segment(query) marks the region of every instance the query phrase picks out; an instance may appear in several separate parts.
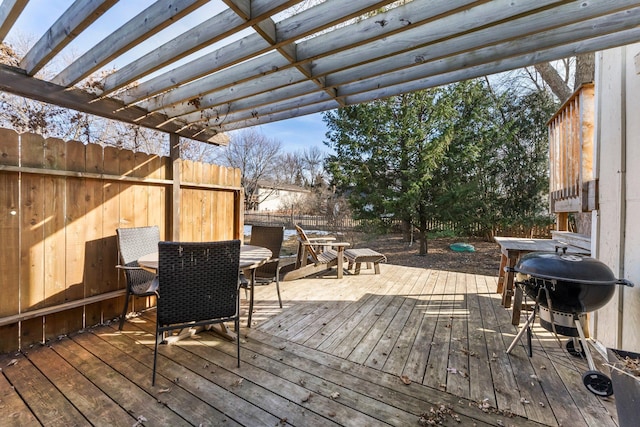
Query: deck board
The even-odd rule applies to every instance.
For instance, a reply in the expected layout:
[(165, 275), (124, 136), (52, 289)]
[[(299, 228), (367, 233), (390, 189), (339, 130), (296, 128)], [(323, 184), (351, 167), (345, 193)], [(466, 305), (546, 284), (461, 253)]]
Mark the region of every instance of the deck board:
[[(128, 320), (120, 333), (116, 324), (104, 324), (16, 355), (0, 355), (0, 404), (10, 425), (133, 425), (140, 419), (151, 425), (244, 425), (248, 426), (417, 425), (421, 415), (445, 406), (461, 420), (459, 424), (449, 414), (449, 425), (506, 426), (616, 426), (615, 399), (596, 397), (582, 385), (582, 374), (587, 368), (585, 360), (568, 356), (549, 332), (535, 324), (532, 358), (522, 342), (518, 343), (510, 355), (505, 354), (518, 329), (511, 324), (511, 311), (501, 306), (495, 277), (383, 264), (381, 274), (347, 275), (339, 281), (330, 275), (282, 283), (283, 309), (278, 307), (274, 286), (257, 286), (252, 328), (241, 327), (241, 368), (236, 367), (236, 344), (205, 330), (172, 345), (160, 345), (156, 386), (151, 386), (155, 324), (154, 310)], [(602, 355), (593, 351), (599, 369), (607, 372)], [(247, 303), (243, 299), (242, 310), (246, 316)]]

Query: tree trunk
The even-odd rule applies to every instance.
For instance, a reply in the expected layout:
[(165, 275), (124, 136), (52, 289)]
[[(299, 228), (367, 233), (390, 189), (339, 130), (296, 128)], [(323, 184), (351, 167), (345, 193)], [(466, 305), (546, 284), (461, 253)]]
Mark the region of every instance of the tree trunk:
[(588, 53), (586, 54), (578, 55), (576, 58), (576, 65), (574, 85), (574, 90), (575, 90), (585, 83), (593, 82), (595, 77), (595, 53)]
[(561, 103), (563, 103), (571, 96), (572, 92), (566, 82), (561, 77), (555, 68), (550, 63), (546, 62), (544, 63), (536, 64), (535, 67), (536, 71), (540, 74), (543, 79), (549, 86), (552, 92), (557, 96)]
[(420, 218), (419, 235), (420, 246), (419, 251), (419, 255), (424, 256), (426, 256), (428, 251), (427, 240), (427, 220), (424, 218)]
[(412, 243), (411, 230), (412, 225), (410, 221), (406, 219), (402, 219), (402, 229), (403, 241), (406, 243)]

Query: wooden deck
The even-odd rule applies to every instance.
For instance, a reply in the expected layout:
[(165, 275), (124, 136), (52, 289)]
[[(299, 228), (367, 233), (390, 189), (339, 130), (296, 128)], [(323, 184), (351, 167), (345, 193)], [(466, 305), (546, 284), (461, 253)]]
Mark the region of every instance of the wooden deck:
[[(154, 311), (127, 322), (124, 333), (117, 332), (117, 323), (100, 326), (21, 353), (0, 356), (0, 425), (193, 425), (234, 426), (425, 425), (418, 421), (423, 413), (428, 421), (442, 417), (444, 425), (483, 426), (616, 426), (614, 398), (597, 398), (582, 385), (582, 373), (587, 370), (586, 362), (568, 355), (550, 334), (536, 326), (532, 359), (521, 344), (508, 356), (505, 351), (518, 329), (511, 325), (510, 312), (500, 306), (500, 295), (496, 293), (496, 278), (441, 271), (382, 265), (380, 276), (367, 271), (343, 279), (311, 278), (281, 284), (285, 308), (278, 308), (274, 285), (257, 288), (253, 327), (241, 329), (241, 367), (236, 369), (235, 344), (206, 331), (175, 344), (161, 346), (156, 387), (150, 386), (153, 351)], [(598, 364), (604, 360), (594, 351)]]

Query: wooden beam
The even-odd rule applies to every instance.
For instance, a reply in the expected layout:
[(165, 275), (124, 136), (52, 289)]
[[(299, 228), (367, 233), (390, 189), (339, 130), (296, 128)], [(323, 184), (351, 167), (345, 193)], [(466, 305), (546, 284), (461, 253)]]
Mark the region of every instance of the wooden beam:
[[(475, 14), (476, 18), (483, 18), (475, 26), (480, 29), (476, 32), (469, 32), (473, 27), (463, 28), (463, 34), (457, 38), (443, 38), (458, 31), (455, 22), (460, 16), (452, 14), (423, 26), (411, 24), (412, 28), (401, 34), (391, 35), (381, 40), (377, 37), (372, 37), (374, 42), (362, 45), (363, 38), (357, 46), (313, 61), (314, 78), (327, 76), (326, 87), (338, 87), (338, 93), (345, 94), (345, 90), (339, 87), (350, 82), (360, 81), (369, 76), (372, 85), (379, 87), (388, 85), (379, 81), (379, 77), (397, 69), (423, 67), (425, 63), (498, 43), (502, 41), (521, 40), (524, 35), (530, 35), (549, 30), (549, 42), (554, 42), (554, 30), (566, 38), (571, 37), (575, 40), (578, 34), (568, 35), (561, 29), (569, 23), (575, 23), (588, 17), (600, 16), (611, 9), (611, 5), (597, 4), (579, 8), (576, 4), (564, 5), (555, 10), (555, 14), (545, 9), (541, 11), (527, 2), (526, 7), (508, 8), (508, 3), (494, 2)], [(169, 110), (162, 110), (170, 116), (182, 116), (193, 111), (199, 111), (232, 101), (228, 95), (220, 96), (227, 85), (239, 83), (243, 79), (250, 79), (251, 69), (255, 70), (253, 79), (263, 77), (256, 71), (264, 69), (258, 58), (244, 63), (231, 73), (218, 72), (181, 88), (169, 97), (165, 96), (141, 104), (153, 112), (164, 106), (175, 103), (187, 95), (199, 96), (197, 107), (190, 99)], [(316, 55), (321, 54), (318, 49), (305, 49), (309, 44), (322, 45), (325, 37), (333, 37), (331, 32), (298, 44), (298, 65), (310, 59), (300, 55), (301, 51)], [(415, 19), (425, 22), (443, 9), (430, 11), (414, 8), (409, 10)], [(582, 26), (582, 34), (586, 36), (594, 35), (592, 26), (607, 28), (604, 23), (593, 21)], [(533, 9), (539, 13), (504, 22), (508, 16), (520, 16)], [(367, 34), (377, 34), (380, 23), (368, 28)], [(283, 81), (279, 85), (275, 82), (266, 91), (292, 83)], [(335, 40), (333, 44), (326, 43), (328, 53), (337, 49)], [(397, 14), (396, 21), (402, 21), (406, 15), (394, 9)], [(202, 96), (208, 89), (218, 88), (208, 96)], [(424, 2), (413, 2), (397, 9), (405, 8), (415, 3), (424, 6)], [(538, 43), (537, 39), (529, 37), (530, 45)], [(411, 46), (425, 46), (420, 49), (408, 50)], [(554, 2), (549, 0), (543, 4), (534, 4), (548, 6)], [(499, 22), (493, 27), (489, 27), (488, 22)], [(356, 64), (347, 69), (344, 64)], [(242, 76), (234, 80), (235, 75)]]
[(23, 58), (20, 63), (20, 67), (26, 70), (27, 74), (33, 76), (52, 58), (80, 34), (85, 29), (119, 0), (76, 0), (56, 21), (29, 51)]
[[(560, 59), (575, 55), (632, 43), (640, 39), (640, 27), (620, 33), (604, 36), (570, 45), (565, 45), (558, 47), (490, 63), (412, 81), (408, 80), (395, 85), (371, 90), (346, 97), (346, 105), (352, 105), (362, 103), (410, 92), (429, 88), (519, 68), (535, 63)], [(270, 115), (258, 115), (258, 119), (232, 124), (228, 124), (214, 127), (220, 131), (228, 131), (291, 118), (299, 115), (316, 113), (333, 109), (326, 103), (307, 107), (303, 106), (295, 110), (285, 111)]]
[[(235, 65), (193, 82), (186, 87), (181, 87), (140, 104), (149, 111), (171, 111), (174, 115), (183, 109), (167, 108), (184, 100), (186, 95), (191, 96), (186, 103), (190, 111), (199, 109), (202, 101), (200, 94), (210, 93), (212, 86), (218, 88), (219, 86), (225, 87), (244, 82), (250, 83), (258, 76), (262, 79), (267, 75), (275, 73), (281, 75), (284, 82), (277, 83), (282, 87), (292, 73), (289, 61), (276, 52), (271, 53), (260, 56), (254, 60)], [(295, 70), (293, 73), (301, 79), (306, 77)], [(280, 68), (287, 69), (289, 73), (276, 73)]]
[(0, 6), (0, 41), (4, 41), (7, 35), (13, 26), (27, 4), (29, 0), (3, 0)]
[(313, 82), (308, 80), (304, 80), (298, 83), (295, 83), (239, 99), (227, 104), (216, 105), (215, 107), (187, 114), (183, 116), (176, 117), (188, 123), (191, 121), (195, 122), (202, 121), (211, 125), (220, 123), (227, 118), (228, 115), (235, 113), (254, 110), (259, 107), (301, 96), (303, 96), (314, 93), (318, 91), (318, 86)]
[(146, 9), (112, 33), (71, 64), (51, 81), (64, 87), (72, 86), (104, 65), (109, 61), (157, 33), (179, 19), (206, 3), (209, 0), (159, 0)]
[[(253, 34), (224, 46), (217, 50), (151, 79), (131, 88), (121, 95), (121, 99), (128, 104), (135, 103), (152, 96), (176, 87), (181, 86), (173, 97), (176, 103), (183, 101), (188, 102), (204, 93), (211, 92), (217, 88), (222, 88), (224, 84), (216, 83), (218, 77), (203, 82), (201, 78), (248, 59), (254, 58), (282, 45), (293, 43), (295, 40), (326, 28), (336, 23), (340, 12), (353, 14), (360, 13), (389, 2), (368, 0), (362, 2), (336, 3), (343, 0), (333, 0), (324, 3), (332, 4), (336, 7), (324, 14), (326, 6), (321, 10), (317, 10), (317, 6), (292, 17), (285, 19), (276, 25), (276, 33), (277, 43), (273, 45), (257, 34)], [(142, 103), (147, 109), (149, 104)], [(191, 85), (187, 83), (199, 80)], [(299, 20), (304, 21), (304, 26)], [(253, 5), (258, 9), (259, 5)], [(165, 102), (164, 106), (170, 106)], [(178, 115), (185, 112), (177, 112)], [(226, 84), (231, 84), (226, 80)]]
[[(104, 80), (103, 96), (110, 93), (147, 75), (200, 49), (217, 42), (251, 25), (257, 20), (276, 13), (297, 2), (290, 0), (269, 1), (268, 7), (261, 7), (261, 13), (255, 19), (246, 21), (230, 10), (226, 10), (196, 26), (108, 76)], [(246, 48), (253, 49), (257, 48), (252, 44), (245, 44)]]
[(244, 20), (248, 20), (251, 19), (251, 0), (223, 0), (232, 11), (239, 16)]
[[(640, 28), (633, 29), (590, 39), (577, 41), (572, 44), (561, 44), (560, 46), (509, 57), (503, 46), (488, 48), (495, 52), (498, 59), (481, 65), (473, 65), (474, 58), (481, 62), (489, 58), (480, 52), (476, 55), (464, 54), (445, 60), (435, 61), (431, 68), (423, 63), (423, 67), (378, 76), (341, 86), (332, 81), (327, 82), (328, 86), (338, 86), (338, 95), (345, 97), (346, 105), (352, 105), (446, 84), (523, 67), (536, 63), (566, 58), (581, 53), (586, 53), (632, 43), (640, 39)], [(263, 115), (257, 120), (252, 120), (248, 126), (266, 123), (291, 117), (287, 112), (273, 116)], [(304, 109), (309, 114), (322, 111), (322, 105), (318, 104), (316, 109)], [(226, 130), (236, 129), (244, 125), (238, 125), (217, 127), (217, 129)], [(518, 42), (512, 42), (512, 46), (518, 46)], [(636, 25), (630, 22), (630, 26)]]
[(168, 215), (169, 220), (166, 222), (171, 228), (169, 235), (173, 241), (180, 241), (180, 222), (181, 186), (181, 154), (180, 139), (177, 134), (170, 134), (170, 156), (172, 163), (172, 171), (173, 187), (172, 191), (171, 202), (167, 203)]
[[(169, 122), (167, 117), (160, 114), (149, 114), (146, 110), (136, 107), (126, 108), (122, 102), (111, 98), (100, 98), (79, 89), (68, 89), (46, 81), (27, 76), (23, 70), (5, 65), (0, 64), (0, 90), (66, 108), (78, 111), (149, 128), (155, 130), (167, 132), (172, 132), (180, 130), (184, 125), (180, 123)], [(216, 144), (216, 132), (203, 132), (197, 138), (193, 138), (193, 131), (186, 130), (179, 135), (186, 137)]]

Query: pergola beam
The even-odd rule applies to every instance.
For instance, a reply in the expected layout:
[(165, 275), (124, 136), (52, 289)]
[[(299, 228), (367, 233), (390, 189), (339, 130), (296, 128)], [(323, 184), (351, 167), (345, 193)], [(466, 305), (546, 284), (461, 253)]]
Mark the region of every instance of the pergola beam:
[[(511, 70), (542, 62), (546, 62), (603, 49), (616, 47), (621, 40), (627, 44), (635, 42), (640, 39), (640, 28), (634, 28), (624, 32), (602, 36), (568, 45), (564, 45), (493, 62), (452, 71), (413, 81), (404, 81), (395, 85), (353, 94), (344, 97), (346, 105), (355, 105), (402, 94), (430, 88)], [(283, 111), (274, 114), (264, 115), (256, 114), (256, 118), (240, 122), (225, 124), (218, 126), (211, 126), (211, 129), (223, 132), (277, 121), (299, 116), (301, 109)], [(320, 103), (303, 108), (305, 114), (313, 114), (333, 109), (329, 105)]]
[(0, 6), (0, 41), (4, 41), (4, 40), (27, 4), (29, 0), (3, 0)]
[(124, 104), (117, 100), (109, 98), (99, 98), (80, 89), (70, 89), (53, 83), (27, 76), (24, 70), (0, 64), (0, 90), (47, 103), (94, 115), (156, 130), (160, 130), (168, 132), (174, 132), (184, 137), (195, 139), (205, 142), (215, 141), (216, 131), (204, 131), (196, 138), (192, 138), (196, 131), (183, 129), (185, 124), (175, 121), (169, 122), (167, 117), (160, 114), (150, 114), (146, 111), (139, 108), (124, 108)]
[[(222, 87), (215, 73), (245, 60), (259, 56), (283, 45), (291, 43), (298, 39), (327, 28), (336, 23), (341, 12), (356, 15), (389, 2), (389, 0), (383, 1), (366, 0), (344, 4), (337, 4), (337, 0), (330, 0), (290, 18), (285, 19), (276, 25), (276, 43), (271, 44), (258, 34), (252, 34), (192, 61), (144, 82), (118, 95), (126, 104), (134, 104), (159, 93), (164, 100), (161, 104), (168, 107), (171, 103), (187, 102), (205, 93), (212, 92)], [(166, 98), (166, 91), (173, 88), (171, 97), (172, 101)], [(139, 105), (153, 112), (148, 103), (144, 102)], [(289, 62), (286, 66), (292, 66)]]
[(66, 46), (85, 29), (119, 0), (76, 0), (52, 26), (47, 31), (29, 51), (24, 57), (20, 63), (20, 68), (24, 69), (28, 75), (34, 75), (52, 58)]
[[(33, 77), (82, 32), (83, 36), (94, 28), (94, 20), (117, 0), (76, 0), (42, 36), (33, 48), (19, 61), (20, 67), (0, 66), (0, 90), (96, 115), (207, 142), (219, 143), (218, 132), (289, 118), (440, 85), (462, 79), (509, 70), (545, 60), (552, 60), (640, 41), (640, 0), (594, 1), (556, 0), (517, 1), (507, 0), (415, 0), (405, 3), (392, 0), (327, 0), (310, 6), (298, 0), (157, 0), (140, 14), (124, 12), (114, 31), (48, 82)], [(157, 32), (169, 27), (176, 35), (128, 61), (128, 65), (81, 89), (75, 86), (114, 59), (123, 59), (146, 41), (162, 38)], [(15, 25), (28, 0), (4, 0), (0, 5), (0, 34)], [(181, 20), (207, 3), (207, 15), (196, 21)]]
[[(102, 97), (133, 82), (173, 62), (181, 59), (200, 49), (217, 42), (229, 36), (238, 31), (253, 25), (256, 21), (267, 18), (271, 15), (299, 2), (301, 0), (281, 0), (268, 2), (264, 0), (261, 2), (266, 4), (258, 9), (262, 12), (253, 19), (245, 20), (231, 10), (226, 10), (183, 33), (149, 53), (111, 74), (104, 79)], [(196, 78), (199, 76), (196, 72), (191, 78)], [(169, 89), (172, 85), (163, 88), (163, 90)], [(203, 71), (200, 75), (205, 75), (207, 71)]]
[(150, 6), (104, 39), (71, 64), (54, 78), (51, 82), (63, 86), (72, 86), (88, 76), (114, 58), (164, 29), (177, 20), (206, 3), (209, 0), (159, 0), (154, 4)]
[[(339, 88), (338, 93), (342, 96), (360, 92), (354, 89), (357, 85), (375, 87), (394, 85), (402, 81), (412, 81), (447, 72), (459, 67), (465, 67), (480, 64), (478, 61), (492, 62), (497, 58), (520, 55), (524, 52), (587, 39), (593, 36), (594, 28), (604, 33), (628, 29), (640, 23), (640, 9), (633, 9), (601, 17), (603, 12), (608, 10), (602, 5), (596, 5), (592, 8), (580, 7), (585, 16), (577, 15), (576, 5), (567, 5), (555, 10), (559, 17), (557, 21), (551, 21), (546, 13), (536, 15), (534, 20), (523, 18), (504, 22), (495, 27), (489, 27), (473, 33), (467, 33), (455, 39), (447, 39), (428, 46), (371, 62), (366, 62), (364, 56), (360, 57), (362, 65), (326, 75), (326, 86)], [(225, 110), (227, 115), (231, 117), (240, 110), (233, 99), (226, 98), (219, 92), (215, 92), (209, 96), (201, 97), (198, 110), (192, 105), (186, 106), (192, 111), (199, 110), (203, 123), (208, 116), (207, 109)], [(180, 115), (178, 110), (166, 111), (169, 116), (175, 116), (192, 123), (196, 121), (195, 112)], [(287, 104), (287, 100), (277, 95), (278, 88), (274, 88), (273, 99), (268, 103)], [(260, 109), (260, 104), (250, 106), (253, 116), (266, 114)], [(304, 95), (307, 92), (289, 93), (290, 98)], [(419, 34), (414, 34), (414, 38), (419, 38)], [(593, 16), (597, 18), (583, 20)], [(395, 42), (387, 40), (391, 45)]]

